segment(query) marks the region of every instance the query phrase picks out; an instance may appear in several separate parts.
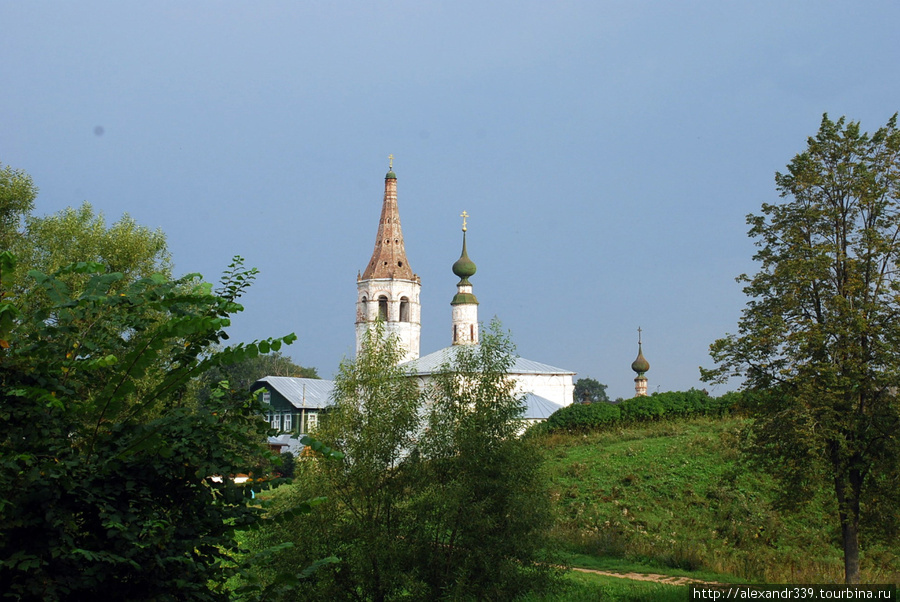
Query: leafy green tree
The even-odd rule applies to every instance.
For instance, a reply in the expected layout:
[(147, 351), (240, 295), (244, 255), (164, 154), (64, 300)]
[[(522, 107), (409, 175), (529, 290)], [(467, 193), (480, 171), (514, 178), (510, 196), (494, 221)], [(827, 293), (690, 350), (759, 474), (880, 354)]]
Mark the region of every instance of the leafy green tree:
[(710, 353), (719, 367), (703, 371), (704, 379), (722, 382), (733, 376), (742, 377), (749, 392), (747, 405), (755, 418), (752, 434), (758, 458), (783, 480), (785, 493), (794, 503), (817, 488), (830, 486), (838, 509), (847, 583), (859, 582), (859, 554), (861, 528), (873, 523), (884, 534), (895, 534), (900, 472), (900, 408), (897, 396), (900, 368), (900, 141), (896, 115), (872, 135), (862, 132), (857, 122), (833, 121), (824, 115), (817, 135), (808, 139), (807, 148), (789, 163), (787, 173), (776, 173), (776, 185), (785, 201), (762, 206), (762, 215), (749, 215), (750, 235), (757, 240), (759, 273), (739, 278), (747, 284), (744, 290), (750, 299), (738, 324), (738, 333), (713, 342)]
[(518, 437), (524, 406), (506, 372), (514, 358), (512, 346), (495, 325), (478, 346), (462, 348), (454, 363), (445, 367), (424, 390), (397, 365), (403, 352), (396, 338), (385, 339), (381, 327), (368, 332), (357, 360), (343, 363), (335, 383), (335, 406), (316, 434), (323, 442), (345, 453), (342, 461), (300, 461), (297, 478), (290, 490), (279, 492), (280, 506), (289, 508), (319, 493), (329, 500), (286, 528), (261, 530), (255, 545), (272, 546), (290, 537), (295, 545), (270, 564), (271, 570), (295, 570), (331, 553), (342, 560), (317, 572), (306, 594), (336, 600), (511, 598), (549, 582), (554, 570), (544, 554), (550, 515), (550, 499), (536, 442)]
[(418, 460), (418, 489), (412, 505), (416, 517), (408, 540), (414, 549), (415, 569), (421, 576), (427, 599), (447, 598), (512, 599), (529, 591), (543, 589), (551, 583), (554, 570), (547, 535), (553, 519), (547, 478), (542, 471), (542, 454), (537, 439), (519, 437), (525, 406), (513, 380), (506, 376), (515, 359), (515, 348), (495, 319), (477, 346), (461, 346), (453, 361), (437, 374), (428, 390), (428, 419), (416, 450)]
[(598, 382), (597, 380), (590, 378), (580, 378), (575, 382), (573, 395), (575, 403), (583, 403), (587, 397), (587, 401), (591, 403), (610, 402), (606, 392), (607, 386)]
[[(31, 271), (32, 284), (20, 297), (0, 302), (0, 338), (7, 343), (0, 350), (0, 552), (0, 581), (6, 594), (15, 598), (48, 600), (93, 598), (99, 592), (111, 599), (227, 599), (224, 583), (236, 569), (234, 530), (260, 521), (261, 509), (249, 504), (252, 486), (239, 486), (226, 477), (260, 461), (267, 428), (255, 399), (236, 400), (216, 393), (202, 406), (185, 404), (186, 383), (206, 370), (293, 342), (295, 335), (210, 351), (222, 340), (230, 315), (242, 309), (237, 301), (256, 273), (234, 262), (215, 294), (194, 275), (174, 281), (158, 275), (125, 283), (126, 276), (89, 261), (71, 265), (52, 275)], [(64, 282), (69, 274), (84, 276), (84, 285), (75, 293)], [(0, 266), (7, 275), (14, 257), (0, 252)], [(29, 304), (29, 295), (40, 295), (50, 303)]]
[(301, 503), (316, 495), (324, 496), (329, 501), (285, 528), (264, 529), (254, 537), (257, 546), (264, 548), (282, 542), (289, 533), (295, 545), (270, 563), (270, 572), (296, 570), (326, 556), (336, 555), (342, 562), (317, 573), (315, 582), (307, 584), (314, 594), (324, 599), (356, 599), (381, 600), (399, 597), (409, 583), (405, 571), (410, 562), (407, 539), (411, 518), (407, 506), (414, 479), (414, 468), (409, 455), (420, 427), (423, 396), (416, 383), (397, 366), (404, 354), (397, 338), (384, 339), (383, 324), (366, 333), (359, 355), (355, 361), (342, 361), (335, 383), (335, 405), (315, 435), (321, 442), (342, 452), (344, 457), (337, 461), (305, 461), (295, 469), (298, 477), (291, 493), (275, 511)]
[(0, 250), (9, 250), (18, 235), (23, 219), (31, 213), (38, 190), (29, 175), (24, 171), (11, 168), (0, 163)]
[[(20, 282), (25, 283), (25, 274), (33, 269), (49, 274), (76, 261), (91, 261), (104, 265), (109, 272), (121, 273), (122, 277), (115, 286), (123, 286), (137, 279), (159, 273), (167, 277), (171, 275), (171, 258), (164, 233), (160, 230), (152, 230), (138, 224), (127, 213), (108, 227), (103, 213), (96, 213), (88, 202), (77, 208), (67, 208), (55, 214), (44, 216), (25, 215), (25, 229), (12, 246), (18, 257)], [(77, 290), (89, 280), (90, 275), (74, 272), (58, 276), (73, 290)]]

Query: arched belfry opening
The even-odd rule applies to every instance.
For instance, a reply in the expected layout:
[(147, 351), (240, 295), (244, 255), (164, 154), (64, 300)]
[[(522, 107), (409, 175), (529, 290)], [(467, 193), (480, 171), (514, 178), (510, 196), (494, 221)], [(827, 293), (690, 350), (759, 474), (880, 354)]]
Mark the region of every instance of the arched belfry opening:
[(410, 305), (408, 297), (403, 296), (400, 300), (399, 311), (399, 322), (410, 322)]

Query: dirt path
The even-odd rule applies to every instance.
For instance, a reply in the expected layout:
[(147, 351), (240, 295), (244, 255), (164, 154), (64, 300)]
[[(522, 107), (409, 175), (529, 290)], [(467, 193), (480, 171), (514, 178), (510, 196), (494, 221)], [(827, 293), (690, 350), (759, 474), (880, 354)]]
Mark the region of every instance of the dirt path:
[(657, 574), (633, 573), (635, 572), (623, 573), (591, 569), (576, 567), (572, 567), (572, 570), (586, 573), (597, 574), (611, 577), (641, 581), (660, 583), (672, 585), (688, 585), (692, 584), (705, 585), (721, 585), (716, 582), (709, 582), (687, 577), (681, 577)]

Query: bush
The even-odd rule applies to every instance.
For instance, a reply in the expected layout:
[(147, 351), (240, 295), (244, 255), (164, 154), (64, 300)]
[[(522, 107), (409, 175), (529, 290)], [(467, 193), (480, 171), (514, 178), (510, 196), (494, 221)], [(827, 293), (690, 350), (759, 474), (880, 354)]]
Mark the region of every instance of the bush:
[(621, 417), (621, 411), (618, 405), (600, 402), (589, 404), (572, 404), (553, 413), (546, 422), (547, 429), (551, 431), (582, 432), (588, 432), (619, 421)]
[[(278, 347), (294, 336), (217, 350), (230, 314), (241, 310), (235, 301), (254, 276), (235, 262), (220, 291), (214, 293), (191, 276), (173, 282), (159, 275), (125, 284), (121, 273), (107, 273), (100, 264), (80, 263), (66, 269), (86, 277), (84, 291), (74, 295), (59, 277), (30, 272), (33, 284), (25, 296), (40, 295), (49, 303), (36, 305), (27, 298), (0, 299), (0, 547), (0, 584), (10, 598), (55, 600), (91, 598), (101, 591), (107, 599), (227, 599), (223, 584), (234, 571), (235, 528), (260, 521), (262, 511), (249, 505), (254, 485), (240, 486), (224, 476), (239, 473), (265, 455), (263, 443), (268, 427), (254, 398), (236, 399), (219, 388), (204, 405), (192, 404), (186, 392), (191, 379), (208, 368)], [(15, 259), (7, 252), (0, 253), (0, 271), (7, 275)]]
[(628, 399), (616, 404), (601, 403), (583, 404), (573, 404), (556, 411), (541, 425), (540, 432), (588, 432), (605, 428), (615, 425), (636, 423), (671, 418), (684, 418), (704, 416), (720, 416), (739, 409), (746, 402), (744, 393), (734, 392), (727, 393), (718, 398), (711, 397), (703, 391), (692, 389), (686, 391), (667, 392)]

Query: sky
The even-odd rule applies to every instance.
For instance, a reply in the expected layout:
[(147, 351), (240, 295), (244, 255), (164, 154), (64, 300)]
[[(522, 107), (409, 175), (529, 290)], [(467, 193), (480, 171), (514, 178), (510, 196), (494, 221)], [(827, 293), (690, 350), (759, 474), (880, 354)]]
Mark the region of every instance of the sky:
[(734, 277), (757, 271), (744, 217), (779, 199), (773, 179), (816, 133), (823, 114), (859, 121), (866, 132), (880, 128), (900, 107), (900, 3), (890, 0), (858, 2), (812, 1), (447, 1), (317, 2), (293, 1), (24, 2), (0, 0), (0, 163), (29, 172), (40, 190), (34, 213), (47, 215), (88, 201), (112, 223), (126, 212), (144, 226), (165, 231), (178, 275), (197, 271), (214, 283), (235, 254), (260, 271), (229, 331), (233, 342), (296, 333), (299, 338), (285, 353), (328, 379), (354, 351), (356, 278), (373, 252), (389, 155), (393, 155), (408, 262), (422, 280), (422, 355), (451, 344), (450, 302), (457, 282), (450, 269), (461, 251), (461, 211), (468, 211), (468, 253), (479, 269), (471, 279), (483, 322), (497, 316), (523, 356), (607, 383), (610, 397), (633, 397), (637, 328), (641, 326), (650, 392), (706, 388), (717, 395), (740, 385), (738, 381), (714, 388), (700, 381), (698, 366), (711, 367), (709, 343), (734, 331), (747, 299)]

